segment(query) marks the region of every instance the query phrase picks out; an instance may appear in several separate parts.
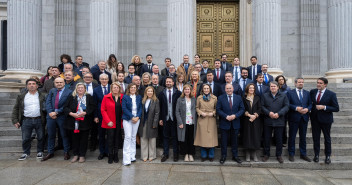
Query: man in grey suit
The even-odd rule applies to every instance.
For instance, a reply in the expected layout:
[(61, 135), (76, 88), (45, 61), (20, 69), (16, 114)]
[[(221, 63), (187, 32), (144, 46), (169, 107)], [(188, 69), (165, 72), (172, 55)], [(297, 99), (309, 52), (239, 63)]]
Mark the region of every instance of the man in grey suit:
[(124, 79), (125, 77), (123, 72), (118, 72), (117, 75), (117, 83), (121, 86), (121, 90), (123, 94), (124, 94), (127, 88), (128, 84), (126, 83), (124, 83)]

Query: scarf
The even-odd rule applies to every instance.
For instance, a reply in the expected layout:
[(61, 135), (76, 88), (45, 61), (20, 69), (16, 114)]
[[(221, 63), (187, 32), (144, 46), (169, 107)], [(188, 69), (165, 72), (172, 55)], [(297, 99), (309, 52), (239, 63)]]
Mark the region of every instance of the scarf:
[(203, 100), (207, 102), (210, 101), (210, 96), (211, 98), (210, 94), (211, 93), (207, 94), (204, 94), (203, 96)]

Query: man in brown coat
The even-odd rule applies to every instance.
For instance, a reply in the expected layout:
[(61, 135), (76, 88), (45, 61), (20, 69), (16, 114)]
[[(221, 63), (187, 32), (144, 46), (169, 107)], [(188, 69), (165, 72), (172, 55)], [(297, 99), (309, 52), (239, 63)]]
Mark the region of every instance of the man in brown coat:
[(194, 69), (194, 66), (193, 65), (189, 63), (189, 57), (186, 53), (183, 57), (183, 63), (181, 63), (179, 67), (177, 69), (176, 74), (179, 75), (181, 74), (185, 76), (185, 82), (188, 82), (190, 79), (191, 74)]

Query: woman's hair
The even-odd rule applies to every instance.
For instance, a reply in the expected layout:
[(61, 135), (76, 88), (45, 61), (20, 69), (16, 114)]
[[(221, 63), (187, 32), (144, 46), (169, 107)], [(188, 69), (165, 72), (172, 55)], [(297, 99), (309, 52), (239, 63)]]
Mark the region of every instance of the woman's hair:
[(86, 90), (86, 85), (84, 83), (80, 82), (78, 83), (77, 83), (73, 92), (72, 91), (72, 96), (75, 97), (76, 97), (78, 93), (77, 94), (77, 90), (78, 86), (84, 86), (85, 92), (85, 94), (88, 94)]
[(275, 79), (276, 82), (278, 82), (280, 77), (282, 77), (284, 80), (284, 84), (286, 84), (286, 80), (284, 76), (282, 75), (278, 75)]
[[(117, 67), (116, 63), (117, 65), (117, 59), (115, 55), (114, 54), (110, 54), (108, 58), (107, 63), (108, 68), (116, 68)], [(116, 59), (115, 60), (115, 63), (113, 63), (112, 58)]]
[(199, 72), (197, 71), (192, 71), (191, 75), (190, 79), (191, 77), (191, 82), (193, 82), (193, 77), (192, 79), (193, 73), (197, 73), (197, 83), (200, 79)]
[(50, 66), (48, 67), (46, 73), (47, 71), (46, 75), (49, 76), (49, 72), (48, 71), (54, 67), (52, 66)]
[(135, 62), (135, 58), (137, 58), (137, 56), (140, 62), (141, 58), (137, 55), (134, 55), (131, 60), (131, 63), (134, 64)]
[[(121, 62), (117, 62), (116, 69), (117, 72), (121, 72), (125, 73), (125, 67), (123, 63)], [(120, 71), (118, 71), (118, 65), (121, 64), (122, 66), (122, 70)]]
[[(255, 87), (254, 83), (250, 83), (246, 86), (245, 91), (245, 96), (247, 96), (248, 95), (250, 86), (253, 86), (255, 89)], [(255, 95), (255, 90), (253, 94)]]
[(145, 89), (143, 98), (142, 101), (143, 105), (144, 104), (148, 98), (147, 93), (148, 90), (151, 89), (153, 90), (153, 95), (151, 99), (155, 101), (157, 100), (156, 94), (155, 93), (155, 89), (151, 86), (149, 86)]
[(68, 63), (71, 63), (72, 61), (71, 57), (70, 56), (66, 54), (62, 54), (60, 57), (60, 59), (61, 63), (64, 58), (67, 59)]
[(212, 89), (210, 85), (208, 84), (203, 84), (201, 90), (200, 94), (203, 95), (205, 95), (203, 91), (204, 86), (208, 86), (210, 90), (210, 94), (212, 94)]
[(119, 87), (119, 91), (118, 96), (119, 98), (121, 96), (121, 92), (122, 88), (121, 87), (117, 82), (113, 82), (110, 86), (110, 92), (112, 93), (113, 86), (118, 86)]
[[(142, 85), (143, 85), (146, 86), (144, 85), (149, 85), (151, 81), (151, 76), (149, 72), (146, 72), (142, 74), (142, 77), (141, 82), (142, 80)], [(148, 76), (149, 80), (149, 83), (147, 84), (145, 84), (143, 80), (144, 76)]]
[[(126, 93), (126, 95), (130, 95), (130, 89), (133, 85), (134, 86), (137, 88), (137, 86), (136, 84), (130, 83), (127, 88), (126, 91), (125, 95)], [(136, 93), (137, 95), (137, 90), (136, 88)]]
[(179, 82), (179, 78), (182, 77), (184, 78), (182, 79), (184, 79), (182, 83), (185, 84), (185, 79), (186, 81), (185, 76), (186, 75), (180, 74), (178, 76), (177, 74), (176, 83), (178, 86)]
[(191, 93), (192, 89), (190, 85), (189, 84), (185, 84), (187, 85), (184, 85), (183, 90), (181, 96), (183, 99), (185, 97), (185, 93), (184, 92), (187, 87), (188, 89), (189, 87), (190, 91), (189, 97), (192, 98), (193, 97), (193, 93)]

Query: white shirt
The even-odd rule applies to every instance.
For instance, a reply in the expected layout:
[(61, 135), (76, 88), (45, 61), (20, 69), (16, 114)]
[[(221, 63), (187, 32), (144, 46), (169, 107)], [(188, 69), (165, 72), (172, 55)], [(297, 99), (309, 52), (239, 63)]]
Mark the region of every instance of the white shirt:
[(40, 106), (39, 97), (39, 93), (37, 92), (34, 94), (30, 94), (29, 92), (25, 95), (24, 102), (24, 117), (39, 117), (40, 115)]
[[(300, 89), (296, 88), (296, 92), (299, 99), (300, 97), (299, 93), (301, 90), (302, 100), (303, 98), (303, 89)], [(319, 91), (318, 92), (319, 94)]]
[(87, 93), (89, 93), (92, 97), (93, 95), (93, 88), (92, 81), (90, 84), (86, 84), (86, 88), (88, 88)]
[(189, 125), (193, 125), (193, 119), (191, 109), (191, 100), (187, 101), (185, 97), (186, 105), (186, 124)]
[[(323, 95), (325, 92), (326, 88), (322, 90), (321, 89), (321, 94), (320, 101), (322, 99)], [(319, 91), (318, 89), (316, 96), (316, 100), (317, 100), (319, 95)]]
[(149, 99), (147, 99), (145, 103), (145, 108), (148, 112), (149, 105), (151, 100)]
[(130, 95), (130, 96), (132, 100), (132, 114), (135, 118), (137, 114), (136, 96), (137, 95)]

